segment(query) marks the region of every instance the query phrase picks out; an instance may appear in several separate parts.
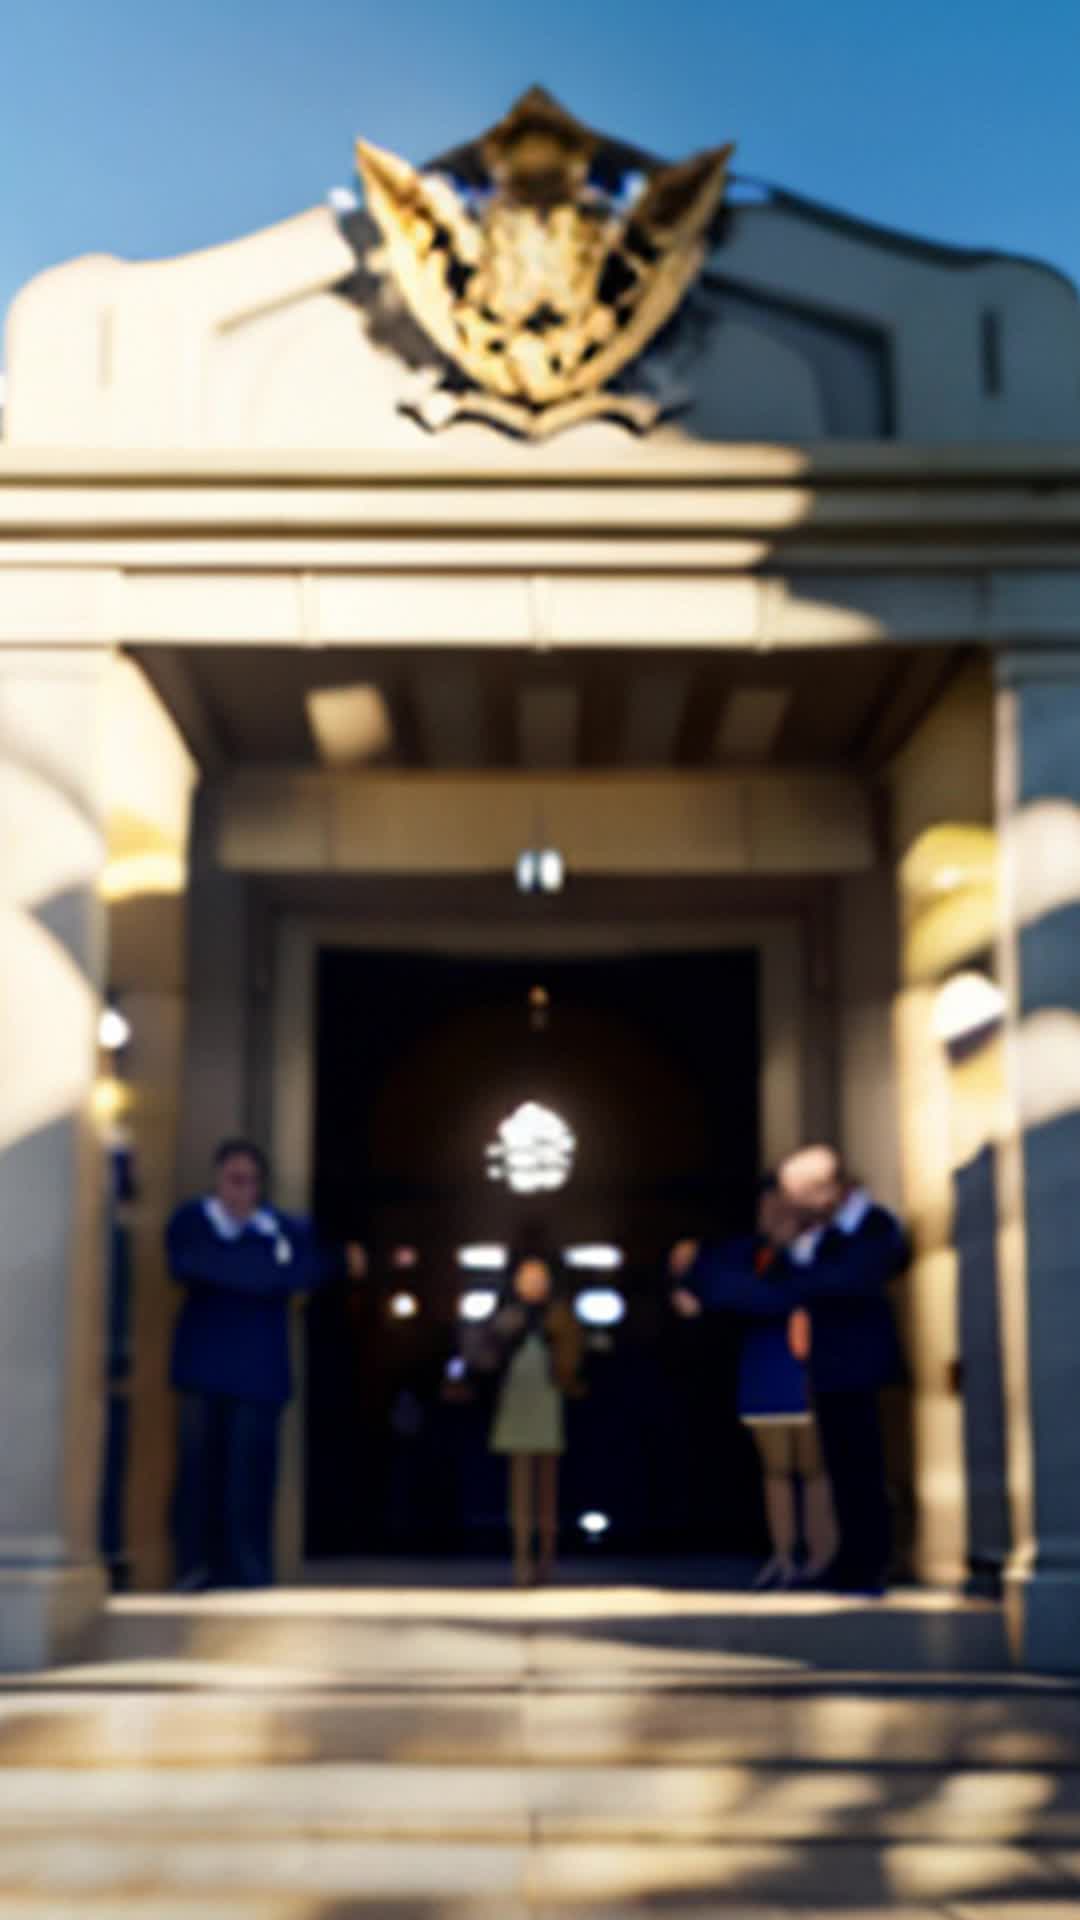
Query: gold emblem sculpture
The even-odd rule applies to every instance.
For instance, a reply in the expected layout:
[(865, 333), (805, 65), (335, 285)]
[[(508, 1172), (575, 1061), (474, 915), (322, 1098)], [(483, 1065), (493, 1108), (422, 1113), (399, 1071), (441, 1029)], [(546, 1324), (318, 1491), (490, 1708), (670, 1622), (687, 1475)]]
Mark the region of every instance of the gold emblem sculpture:
[(521, 98), (502, 122), (469, 149), (477, 193), (471, 194), (440, 170), (425, 172), (360, 139), (356, 157), (368, 209), (384, 241), (384, 263), (412, 316), (465, 380), (430, 388), (420, 416), (434, 426), (471, 412), (532, 438), (588, 418), (613, 414), (640, 429), (652, 423), (663, 408), (648, 392), (609, 391), (671, 318), (700, 269), (724, 192), (731, 145), (668, 166), (639, 155), (640, 189), (630, 199), (593, 180), (594, 164), (608, 144), (537, 87)]

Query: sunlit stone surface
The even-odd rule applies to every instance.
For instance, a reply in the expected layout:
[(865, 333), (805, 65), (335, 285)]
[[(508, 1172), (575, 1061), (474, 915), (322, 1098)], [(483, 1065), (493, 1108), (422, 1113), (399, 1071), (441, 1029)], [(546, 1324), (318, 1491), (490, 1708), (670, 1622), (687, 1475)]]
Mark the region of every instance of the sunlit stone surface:
[(702, 1565), (664, 1571), (605, 1564), (606, 1585), (582, 1562), (557, 1587), (525, 1596), (505, 1588), (500, 1567), (369, 1568), (361, 1585), (316, 1585), (263, 1595), (114, 1601), (92, 1662), (8, 1682), (0, 1695), (0, 1912), (5, 1916), (92, 1914), (186, 1920), (218, 1911), (232, 1920), (340, 1920), (362, 1912), (412, 1920), (474, 1916), (679, 1914), (948, 1916), (968, 1920), (1080, 1912), (1080, 1697), (1069, 1683), (1006, 1675), (998, 1611), (922, 1591), (883, 1604), (715, 1591)]

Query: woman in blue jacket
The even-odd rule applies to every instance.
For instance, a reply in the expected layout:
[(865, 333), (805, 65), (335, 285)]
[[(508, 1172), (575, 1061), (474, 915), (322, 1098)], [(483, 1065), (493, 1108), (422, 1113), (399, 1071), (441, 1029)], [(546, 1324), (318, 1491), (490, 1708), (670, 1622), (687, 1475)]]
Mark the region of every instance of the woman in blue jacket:
[(761, 1281), (769, 1283), (764, 1302), (774, 1310), (746, 1318), (740, 1348), (737, 1391), (739, 1417), (752, 1434), (761, 1467), (772, 1554), (755, 1583), (759, 1588), (792, 1586), (798, 1576), (796, 1557), (800, 1529), (797, 1490), (802, 1490), (802, 1528), (807, 1558), (801, 1577), (815, 1580), (832, 1561), (837, 1543), (832, 1499), (811, 1402), (806, 1365), (806, 1320), (793, 1303), (776, 1264), (779, 1252), (799, 1231), (801, 1220), (786, 1201), (774, 1176), (767, 1176), (759, 1191), (757, 1233), (723, 1244), (701, 1260), (695, 1243), (682, 1242), (672, 1253), (672, 1274), (687, 1274), (687, 1284), (675, 1288), (672, 1305), (686, 1319), (706, 1309), (730, 1309), (732, 1290), (744, 1276), (758, 1291)]

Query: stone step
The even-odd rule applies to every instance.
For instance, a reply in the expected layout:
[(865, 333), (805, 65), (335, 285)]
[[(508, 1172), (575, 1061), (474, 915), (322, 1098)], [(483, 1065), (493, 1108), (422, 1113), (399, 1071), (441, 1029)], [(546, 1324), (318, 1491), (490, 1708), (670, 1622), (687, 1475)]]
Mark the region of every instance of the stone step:
[(1064, 1920), (1080, 1911), (1080, 1859), (1072, 1853), (981, 1841), (816, 1844), (746, 1839), (729, 1843), (647, 1842), (414, 1843), (407, 1845), (361, 1838), (313, 1838), (271, 1835), (225, 1838), (212, 1834), (184, 1838), (75, 1832), (56, 1836), (47, 1848), (31, 1837), (5, 1840), (0, 1851), (0, 1912), (9, 1920), (18, 1914), (138, 1916), (144, 1920), (211, 1920), (228, 1915), (261, 1920), (344, 1920), (370, 1912), (387, 1920), (520, 1920), (627, 1919), (637, 1912), (669, 1913), (683, 1920), (713, 1920), (716, 1914), (738, 1914), (741, 1920), (798, 1912), (804, 1916), (889, 1914), (892, 1920), (947, 1913), (950, 1920)]
[(157, 1685), (209, 1679), (215, 1672), (262, 1681), (270, 1674), (295, 1683), (436, 1682), (452, 1673), (459, 1683), (481, 1686), (588, 1676), (638, 1684), (655, 1676), (714, 1681), (749, 1668), (777, 1676), (807, 1668), (835, 1672), (1004, 1673), (1010, 1665), (1001, 1610), (993, 1605), (915, 1590), (875, 1602), (810, 1595), (750, 1596), (734, 1593), (566, 1587), (525, 1595), (497, 1590), (431, 1594), (423, 1590), (303, 1589), (259, 1595), (220, 1595), (198, 1600), (134, 1599), (112, 1602), (96, 1650), (96, 1668), (135, 1663)]
[[(557, 1915), (557, 1920), (573, 1920), (574, 1909), (545, 1907), (512, 1896), (493, 1900), (458, 1895), (445, 1886), (435, 1895), (403, 1896), (379, 1889), (368, 1898), (363, 1894), (334, 1898), (329, 1906), (324, 1895), (265, 1892), (246, 1894), (228, 1886), (215, 1886), (212, 1891), (213, 1908), (208, 1916), (208, 1895), (118, 1887), (98, 1892), (80, 1885), (76, 1896), (78, 1920), (219, 1920), (302, 1920), (356, 1920), (356, 1915), (377, 1916), (377, 1920), (538, 1920)], [(75, 1920), (71, 1893), (39, 1891), (0, 1892), (0, 1912), (5, 1920)], [(814, 1920), (854, 1920), (849, 1908), (837, 1908), (831, 1913), (815, 1912)], [(760, 1920), (777, 1920), (774, 1906), (760, 1916)], [(759, 1915), (750, 1909), (746, 1920), (759, 1920)], [(627, 1909), (621, 1902), (617, 1913), (625, 1919)]]
[(1080, 1772), (904, 1766), (709, 1766), (562, 1767), (378, 1765), (364, 1764), (230, 1768), (12, 1769), (4, 1776), (0, 1815), (0, 1863), (36, 1846), (45, 1858), (58, 1837), (124, 1845), (140, 1841), (195, 1847), (210, 1836), (231, 1844), (289, 1841), (297, 1847), (372, 1841), (485, 1843), (654, 1842), (808, 1845), (866, 1843), (951, 1844), (959, 1833), (977, 1834), (984, 1845), (1080, 1846)]
[(31, 1766), (78, 1768), (278, 1765), (362, 1762), (466, 1765), (494, 1761), (513, 1766), (766, 1764), (780, 1757), (793, 1764), (904, 1765), (1072, 1769), (1080, 1765), (1080, 1690), (1052, 1681), (926, 1683), (854, 1682), (846, 1676), (804, 1675), (759, 1685), (731, 1680), (705, 1691), (678, 1686), (627, 1691), (520, 1687), (480, 1692), (443, 1688), (327, 1691), (298, 1688), (145, 1690), (114, 1674), (111, 1686), (21, 1685), (0, 1690), (0, 1770)]

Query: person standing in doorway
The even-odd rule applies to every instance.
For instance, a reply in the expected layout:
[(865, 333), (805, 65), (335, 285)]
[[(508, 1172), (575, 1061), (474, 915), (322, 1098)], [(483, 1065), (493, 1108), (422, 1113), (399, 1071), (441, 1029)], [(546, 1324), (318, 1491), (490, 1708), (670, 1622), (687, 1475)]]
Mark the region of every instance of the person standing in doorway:
[[(793, 1350), (804, 1327), (786, 1284), (783, 1251), (803, 1228), (802, 1216), (782, 1192), (776, 1175), (767, 1175), (760, 1184), (756, 1233), (729, 1241), (703, 1255), (696, 1241), (682, 1241), (672, 1250), (668, 1269), (677, 1283), (670, 1298), (676, 1313), (689, 1320), (708, 1309), (744, 1312), (738, 1371), (738, 1414), (753, 1438), (761, 1467), (766, 1515), (772, 1552), (755, 1583), (758, 1588), (785, 1588), (821, 1576), (837, 1550), (835, 1515), (812, 1406), (804, 1353)], [(800, 1488), (806, 1561), (800, 1570), (796, 1558), (800, 1529), (798, 1495)]]
[(508, 1459), (511, 1528), (516, 1582), (521, 1587), (547, 1581), (554, 1570), (558, 1538), (558, 1462), (565, 1449), (565, 1399), (579, 1394), (584, 1337), (568, 1302), (558, 1296), (551, 1260), (536, 1250), (519, 1253), (492, 1319), (478, 1332), (465, 1359), (471, 1367), (497, 1374), (491, 1448)]
[(175, 1326), (170, 1378), (180, 1398), (178, 1472), (173, 1505), (178, 1589), (192, 1592), (215, 1586), (259, 1587), (272, 1581), (272, 1539), (280, 1414), (291, 1393), (289, 1301), (344, 1270), (356, 1278), (367, 1268), (363, 1249), (353, 1243), (337, 1258), (322, 1254), (309, 1225), (270, 1206), (263, 1200), (268, 1166), (260, 1148), (248, 1140), (226, 1139), (215, 1152), (212, 1194), (179, 1206), (167, 1226), (166, 1247), (170, 1273), (186, 1294)]
[(909, 1262), (906, 1236), (895, 1217), (849, 1176), (834, 1148), (814, 1145), (792, 1155), (780, 1169), (781, 1193), (807, 1224), (784, 1255), (793, 1291), (807, 1310), (810, 1379), (827, 1469), (831, 1480), (839, 1530), (839, 1547), (823, 1583), (840, 1592), (880, 1593), (886, 1584), (891, 1553), (891, 1528), (880, 1405), (882, 1389), (902, 1379), (902, 1357), (888, 1290)]

